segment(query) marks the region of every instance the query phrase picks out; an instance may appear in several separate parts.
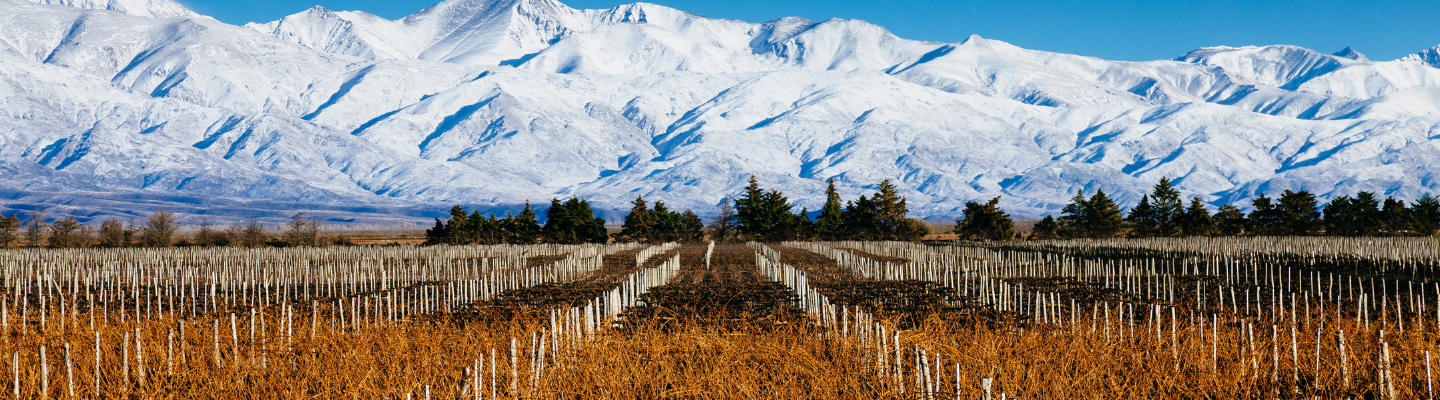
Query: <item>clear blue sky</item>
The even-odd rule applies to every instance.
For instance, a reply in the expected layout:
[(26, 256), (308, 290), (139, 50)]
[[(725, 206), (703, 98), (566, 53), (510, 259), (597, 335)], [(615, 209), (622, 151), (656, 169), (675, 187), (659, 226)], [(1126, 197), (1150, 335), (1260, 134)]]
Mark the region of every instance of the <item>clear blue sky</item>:
[[(1221, 45), (1239, 46), (1248, 45), (1291, 44), (1331, 53), (1351, 45), (1374, 60), (1390, 60), (1440, 44), (1440, 0), (1268, 0), (1165, 1), (1145, 0), (1076, 1), (1052, 0), (890, 0), (886, 1), (748, 0), (651, 0), (651, 2), (714, 18), (728, 18), (760, 22), (787, 16), (799, 16), (818, 21), (834, 17), (866, 20), (885, 27), (903, 38), (938, 41), (960, 41), (974, 33), (1027, 48), (1092, 56), (1116, 60), (1147, 60), (1172, 58), (1198, 47)], [(267, 22), (318, 5), (337, 10), (362, 10), (395, 20), (438, 2), (433, 0), (179, 0), (194, 10), (228, 23)], [(608, 8), (632, 1), (618, 0), (561, 0), (574, 8)]]

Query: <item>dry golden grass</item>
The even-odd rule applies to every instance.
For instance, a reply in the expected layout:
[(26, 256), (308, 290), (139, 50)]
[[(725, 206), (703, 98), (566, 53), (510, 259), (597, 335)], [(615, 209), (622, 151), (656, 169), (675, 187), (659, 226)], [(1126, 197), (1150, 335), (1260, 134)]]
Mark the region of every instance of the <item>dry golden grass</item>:
[[(292, 306), (266, 305), (252, 322), (243, 294), (227, 299), (236, 312), (232, 331), (230, 314), (188, 316), (146, 309), (143, 300), (126, 308), (88, 309), (84, 289), (72, 296), (70, 284), (36, 284), (34, 265), (15, 270), (27, 257), (15, 257), (9, 263), (0, 344), (0, 384), (6, 396), (69, 398), (73, 381), (74, 398), (191, 398), (426, 399), (476, 399), (473, 365), (482, 362), (479, 398), (576, 399), (854, 399), (983, 398), (982, 382), (990, 378), (992, 398), (1052, 399), (1179, 398), (1229, 399), (1314, 398), (1423, 399), (1431, 382), (1426, 354), (1435, 352), (1440, 332), (1440, 296), (1409, 289), (1373, 294), (1363, 304), (1336, 285), (1324, 293), (1347, 293), (1336, 302), (1300, 295), (1301, 303), (1249, 305), (1237, 315), (1233, 304), (1196, 303), (1183, 292), (1179, 301), (1102, 300), (1098, 303), (1041, 303), (1051, 314), (944, 311), (924, 318), (857, 320), (852, 309), (836, 307), (825, 312), (844, 315), (834, 319), (795, 314), (794, 307), (766, 316), (708, 314), (679, 319), (626, 321), (622, 328), (586, 333), (574, 309), (561, 311), (553, 322), (545, 312), (434, 314), (390, 320), (382, 308), (366, 308), (356, 323), (353, 309), (342, 323), (333, 303), (298, 301)], [(687, 276), (721, 276), (695, 274), (703, 247), (681, 249)], [(130, 287), (98, 285), (118, 292), (134, 300)], [(434, 301), (422, 290), (402, 301)], [(754, 260), (754, 254), (728, 254), (726, 260)], [(1341, 329), (1345, 336), (1344, 360), (1338, 339)], [(543, 348), (543, 369), (534, 354)], [(517, 350), (511, 363), (512, 338)]]

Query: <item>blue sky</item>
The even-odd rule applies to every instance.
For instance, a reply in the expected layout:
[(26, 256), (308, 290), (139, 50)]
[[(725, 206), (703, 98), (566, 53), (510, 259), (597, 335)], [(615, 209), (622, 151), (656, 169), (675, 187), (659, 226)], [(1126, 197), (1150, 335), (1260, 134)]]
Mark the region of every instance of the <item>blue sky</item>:
[[(1168, 1), (1134, 0), (1090, 1), (1034, 0), (985, 1), (961, 0), (818, 1), (814, 0), (650, 0), (655, 3), (714, 18), (729, 18), (758, 22), (797, 15), (817, 21), (832, 18), (862, 19), (885, 27), (903, 38), (938, 41), (960, 41), (974, 33), (1027, 48), (1092, 56), (1115, 60), (1147, 60), (1172, 58), (1198, 47), (1221, 45), (1239, 46), (1248, 45), (1291, 44), (1331, 53), (1350, 45), (1375, 60), (1390, 60), (1440, 44), (1439, 0), (1307, 0), (1270, 0)], [(194, 10), (229, 23), (266, 22), (318, 5), (337, 10), (362, 10), (395, 20), (440, 1), (431, 0), (179, 0)], [(608, 8), (633, 1), (618, 0), (560, 0), (574, 8)]]

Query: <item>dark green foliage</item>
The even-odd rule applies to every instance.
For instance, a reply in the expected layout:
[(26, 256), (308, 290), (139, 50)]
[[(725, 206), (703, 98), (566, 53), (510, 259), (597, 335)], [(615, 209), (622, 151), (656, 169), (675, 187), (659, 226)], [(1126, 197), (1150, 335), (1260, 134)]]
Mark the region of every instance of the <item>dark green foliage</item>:
[(1215, 223), (1216, 232), (1221, 235), (1230, 236), (1238, 236), (1246, 233), (1248, 222), (1244, 214), (1236, 207), (1229, 204), (1220, 206), (1213, 218)]
[(924, 236), (917, 225), (908, 219), (908, 209), (905, 198), (899, 195), (895, 185), (887, 179), (877, 185), (879, 191), (870, 197), (862, 196), (847, 204), (842, 214), (842, 229), (843, 235), (853, 240), (887, 240), (910, 241), (917, 240)]
[(1281, 222), (1283, 218), (1283, 211), (1268, 197), (1262, 194), (1252, 200), (1253, 211), (1249, 214), (1248, 221), (1247, 231), (1255, 235), (1266, 236), (1283, 235), (1283, 227)]
[(557, 199), (552, 199), (551, 207), (546, 211), (547, 221), (543, 228), (543, 234), (547, 242), (552, 243), (570, 244), (587, 243), (606, 243), (608, 239), (604, 218), (594, 217), (594, 212), (587, 201), (573, 197), (562, 203)]
[(1083, 191), (1077, 191), (1076, 197), (1063, 208), (1060, 223), (1062, 236), (1069, 238), (1112, 238), (1120, 236), (1123, 223), (1122, 213), (1118, 205), (1101, 190), (1097, 190), (1096, 194), (1087, 200), (1083, 195)]
[(602, 218), (595, 218), (587, 202), (573, 198), (562, 204), (557, 199), (552, 200), (551, 208), (547, 211), (547, 224), (542, 228), (528, 201), (520, 214), (507, 213), (505, 218), (481, 215), (478, 211), (468, 214), (459, 206), (452, 207), (449, 221), (436, 220), (435, 226), (426, 231), (426, 245), (445, 244), (463, 245), (470, 244), (533, 244), (543, 240), (554, 243), (603, 243), (608, 241)]
[(828, 186), (826, 192), (826, 200), (818, 215), (814, 224), (814, 230), (815, 234), (819, 239), (828, 241), (841, 240), (845, 237), (844, 228), (844, 209), (838, 192), (835, 187), (833, 177), (828, 182)]
[(1379, 215), (1380, 225), (1380, 230), (1386, 234), (1394, 236), (1400, 236), (1409, 234), (1410, 228), (1410, 211), (1406, 206), (1404, 201), (1395, 199), (1392, 197), (1387, 197), (1381, 210)]
[(791, 213), (792, 206), (782, 192), (775, 190), (765, 191), (760, 188), (755, 177), (751, 176), (749, 184), (741, 198), (735, 200), (736, 218), (739, 234), (750, 240), (776, 242), (797, 239), (799, 232), (801, 216)]
[(1411, 224), (1411, 233), (1415, 235), (1426, 236), (1434, 236), (1440, 229), (1440, 200), (1427, 194), (1415, 202), (1409, 213)]
[(1126, 222), (1130, 229), (1129, 237), (1152, 237), (1157, 236), (1156, 229), (1156, 214), (1155, 209), (1150, 203), (1148, 195), (1145, 195), (1137, 205), (1131, 209), (1129, 214), (1126, 218)]
[(1193, 197), (1190, 205), (1179, 218), (1178, 225), (1180, 229), (1180, 233), (1186, 236), (1211, 236), (1215, 234), (1217, 228), (1215, 220), (1198, 197)]
[(538, 242), (542, 233), (542, 228), (538, 221), (538, 214), (532, 208), (528, 200), (520, 214), (507, 218), (507, 223), (505, 230), (507, 233), (507, 242), (515, 244), (534, 244)]
[(663, 202), (656, 202), (653, 209), (648, 208), (646, 201), (640, 196), (633, 203), (631, 212), (626, 218), (621, 232), (616, 240), (632, 242), (662, 243), (669, 242), (698, 242), (704, 240), (703, 225), (698, 216), (688, 209), (683, 213), (669, 210)]
[(1047, 216), (1033, 226), (1030, 239), (1035, 240), (1044, 240), (1059, 239), (1059, 225), (1053, 216)]
[(1283, 235), (1298, 236), (1306, 236), (1318, 234), (1323, 225), (1317, 202), (1313, 194), (1307, 191), (1293, 192), (1287, 189), (1279, 199), (1282, 218), (1281, 223), (1282, 229), (1279, 233)]
[(973, 240), (1010, 240), (1015, 236), (1014, 225), (1009, 215), (998, 207), (1000, 198), (996, 197), (986, 203), (982, 204), (971, 201), (965, 204), (964, 215), (963, 219), (956, 222), (954, 233), (964, 239)]
[(1180, 220), (1185, 211), (1182, 204), (1179, 191), (1174, 188), (1171, 181), (1167, 178), (1162, 177), (1154, 187), (1149, 195), (1143, 197), (1139, 205), (1132, 209), (1126, 221), (1130, 226), (1132, 231), (1130, 237), (1167, 237), (1174, 236), (1180, 233)]
[(1337, 197), (1323, 208), (1323, 220), (1328, 234), (1340, 236), (1373, 236), (1378, 234), (1381, 228), (1381, 215), (1380, 204), (1372, 192), (1359, 192), (1355, 198), (1344, 196)]

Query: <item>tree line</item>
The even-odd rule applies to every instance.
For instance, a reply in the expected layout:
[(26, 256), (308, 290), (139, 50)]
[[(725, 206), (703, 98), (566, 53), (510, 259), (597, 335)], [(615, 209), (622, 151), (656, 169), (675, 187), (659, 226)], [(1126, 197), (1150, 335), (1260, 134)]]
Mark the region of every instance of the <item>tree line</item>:
[(222, 246), (249, 247), (279, 247), (320, 246), (330, 244), (345, 244), (349, 241), (342, 236), (334, 240), (327, 240), (320, 235), (320, 220), (300, 213), (294, 215), (283, 232), (277, 236), (271, 236), (257, 219), (250, 219), (247, 223), (218, 230), (207, 220), (203, 220), (196, 231), (190, 235), (181, 235), (178, 215), (162, 208), (139, 222), (131, 221), (123, 222), (113, 217), (104, 221), (97, 227), (80, 222), (76, 217), (70, 216), (48, 223), (43, 210), (36, 210), (22, 220), (19, 215), (0, 216), (0, 249), (21, 246), (36, 248), (94, 248)]
[[(1162, 178), (1135, 207), (1124, 210), (1101, 190), (1088, 197), (1080, 190), (1063, 209), (1059, 218), (1047, 216), (1035, 224), (1028, 239), (1206, 236), (1305, 236), (1322, 235), (1345, 236), (1434, 236), (1440, 229), (1440, 201), (1428, 194), (1408, 205), (1405, 201), (1388, 197), (1383, 201), (1374, 193), (1361, 191), (1354, 196), (1339, 196), (1321, 207), (1314, 195), (1306, 191), (1285, 191), (1276, 199), (1262, 194), (1251, 200), (1252, 211), (1247, 214), (1234, 205), (1224, 204), (1213, 212), (1197, 197), (1192, 197), (1187, 206), (1169, 178)], [(955, 233), (965, 239), (980, 240), (1006, 240), (1020, 238), (1009, 215), (998, 208), (999, 197), (984, 204), (970, 202), (965, 205), (964, 218), (956, 223)]]
[(858, 240), (916, 240), (929, 233), (929, 225), (923, 221), (908, 218), (906, 200), (888, 179), (877, 184), (878, 192), (843, 203), (832, 179), (827, 187), (825, 204), (813, 220), (808, 209), (794, 210), (794, 206), (781, 190), (762, 188), (753, 175), (738, 198), (722, 200), (718, 214), (707, 226), (693, 210), (675, 211), (660, 201), (652, 203), (641, 197), (636, 198), (618, 233), (607, 235), (604, 218), (595, 217), (588, 201), (573, 197), (564, 202), (553, 198), (543, 226), (539, 224), (529, 204), (518, 214), (507, 213), (505, 217), (485, 216), (476, 211), (468, 213), (461, 207), (453, 206), (449, 220), (436, 219), (434, 228), (426, 230), (427, 244), (465, 244), (602, 243), (609, 240), (650, 243), (719, 241)]

